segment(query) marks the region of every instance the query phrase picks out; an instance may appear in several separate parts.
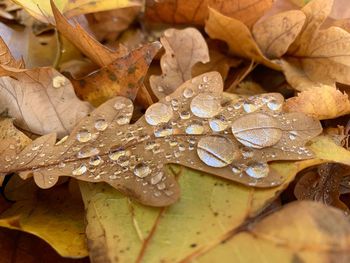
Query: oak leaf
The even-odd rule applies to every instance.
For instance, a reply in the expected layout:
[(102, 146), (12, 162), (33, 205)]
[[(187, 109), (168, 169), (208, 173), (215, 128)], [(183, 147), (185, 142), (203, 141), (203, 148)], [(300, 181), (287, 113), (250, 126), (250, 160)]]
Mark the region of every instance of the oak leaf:
[(218, 72), (212, 72), (194, 78), (181, 85), (175, 92), (148, 108), (144, 116), (132, 125), (128, 125), (133, 111), (132, 102), (126, 98), (118, 97), (108, 101), (79, 122), (68, 138), (55, 145), (56, 134), (49, 134), (39, 138), (17, 155), (8, 155), (5, 151), (2, 155), (0, 173), (19, 172), (23, 179), (34, 173), (35, 182), (41, 187), (46, 188), (53, 186), (60, 176), (71, 176), (81, 180), (96, 182), (104, 181), (142, 203), (157, 206), (164, 206), (176, 201), (179, 196), (179, 190), (175, 178), (163, 172), (166, 163), (177, 163), (248, 185), (255, 185), (259, 187), (269, 187), (282, 184), (285, 179), (268, 166), (267, 162), (277, 160), (292, 160), (309, 159), (313, 157), (313, 153), (305, 147), (305, 143), (319, 134), (322, 129), (318, 121), (299, 113), (285, 114), (281, 111), (284, 98), (278, 94), (264, 94), (234, 101), (229, 97), (222, 94), (223, 88), (222, 78)]
[(205, 63), (209, 62), (209, 54), (208, 47), (201, 33), (196, 28), (187, 28), (182, 30), (170, 29), (165, 30), (163, 35), (160, 40), (165, 49), (165, 53), (162, 57), (160, 63), (163, 75), (159, 76), (150, 76), (150, 83), (153, 93), (160, 99), (174, 92), (177, 87), (191, 78), (192, 67), (199, 62)]
[(286, 102), (284, 105), (285, 110), (289, 112), (301, 112), (308, 115), (321, 120), (326, 119), (330, 119), (345, 115), (350, 113), (350, 102), (347, 94), (343, 93), (332, 86), (326, 85), (317, 85), (308, 88), (301, 92), (295, 97), (286, 100)]

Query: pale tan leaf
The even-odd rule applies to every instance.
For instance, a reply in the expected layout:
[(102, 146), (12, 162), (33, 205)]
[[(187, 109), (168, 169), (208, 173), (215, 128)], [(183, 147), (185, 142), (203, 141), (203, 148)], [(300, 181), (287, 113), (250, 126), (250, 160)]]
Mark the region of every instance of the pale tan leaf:
[(258, 45), (263, 53), (270, 59), (279, 58), (286, 53), (289, 47), (296, 38), (300, 32), (304, 24), (306, 18), (303, 12), (296, 10), (284, 12), (273, 16), (271, 16), (262, 21), (255, 24), (252, 30), (252, 33)]
[(158, 98), (162, 98), (172, 93), (180, 85), (191, 78), (192, 67), (199, 62), (205, 63), (209, 61), (209, 53), (207, 45), (204, 38), (198, 30), (194, 28), (187, 28), (183, 30), (168, 29), (164, 32), (164, 36), (160, 38), (166, 52), (161, 59), (162, 76), (150, 76), (150, 84), (154, 93)]
[(15, 68), (22, 68), (24, 67), (24, 63), (23, 59), (19, 60), (16, 60), (12, 55), (10, 50), (2, 38), (0, 36), (0, 64)]

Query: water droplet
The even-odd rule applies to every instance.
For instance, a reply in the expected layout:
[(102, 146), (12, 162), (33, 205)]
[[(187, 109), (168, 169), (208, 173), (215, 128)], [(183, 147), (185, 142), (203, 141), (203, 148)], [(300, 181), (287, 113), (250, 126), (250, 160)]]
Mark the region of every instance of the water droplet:
[(244, 159), (251, 158), (253, 157), (254, 153), (251, 149), (247, 147), (244, 147), (240, 149), (242, 155)]
[(54, 88), (58, 88), (63, 87), (66, 83), (66, 78), (63, 76), (55, 76), (52, 81), (52, 84)]
[(159, 183), (157, 186), (158, 190), (164, 190), (166, 187), (167, 186), (163, 183)]
[(95, 126), (96, 130), (101, 131), (103, 131), (107, 129), (108, 125), (107, 121), (104, 119), (98, 119), (97, 121), (96, 119)]
[(157, 125), (162, 123), (166, 123), (171, 119), (173, 115), (173, 111), (171, 107), (165, 104), (161, 103), (155, 103), (148, 108), (145, 114), (145, 118), (147, 123), (151, 125)]
[(289, 139), (291, 140), (295, 140), (297, 138), (298, 134), (298, 132), (296, 131), (290, 131), (289, 134)]
[(84, 129), (82, 130), (81, 130), (77, 133), (76, 137), (78, 141), (84, 143), (90, 141), (92, 137), (90, 132), (88, 130)]
[(199, 157), (203, 162), (209, 166), (214, 167), (224, 167), (228, 165), (235, 159), (238, 157), (237, 154), (238, 152), (236, 146), (228, 139), (224, 137), (218, 136), (209, 136), (200, 139), (197, 146), (197, 153)]
[(163, 177), (163, 173), (161, 172), (158, 173), (154, 176), (151, 178), (151, 184), (153, 185), (157, 184), (161, 181)]
[(103, 161), (100, 156), (94, 156), (90, 158), (89, 163), (91, 166), (96, 166), (100, 165)]
[(185, 88), (183, 92), (183, 96), (186, 98), (190, 98), (194, 95), (194, 91), (190, 88)]
[(157, 146), (156, 142), (154, 141), (148, 141), (147, 143), (146, 141), (145, 148), (147, 150), (151, 150), (156, 146)]
[(198, 121), (193, 121), (187, 126), (186, 131), (186, 133), (189, 134), (202, 134), (204, 132), (204, 128), (202, 123)]
[(271, 110), (276, 111), (280, 109), (282, 105), (282, 103), (281, 102), (276, 100), (277, 99), (272, 99), (267, 103), (267, 107)]
[(213, 117), (219, 113), (221, 113), (220, 112), (222, 108), (220, 102), (220, 98), (213, 95), (209, 93), (201, 93), (192, 99), (190, 106), (192, 113), (196, 116), (202, 118), (209, 118)]
[(242, 173), (241, 169), (236, 166), (232, 166), (231, 171), (232, 169), (232, 172), (236, 175), (238, 175)]
[(80, 166), (72, 171), (72, 174), (75, 176), (79, 176), (84, 174), (85, 172), (86, 174), (87, 168), (85, 164), (81, 164)]
[(138, 177), (143, 178), (150, 174), (151, 172), (151, 170), (147, 164), (143, 163), (140, 163), (136, 165), (134, 169), (134, 174)]
[(85, 158), (93, 156), (99, 154), (100, 151), (97, 148), (89, 146), (85, 146), (87, 147), (83, 147), (77, 154), (77, 158)]
[(253, 164), (252, 164), (247, 168), (245, 172), (251, 177), (256, 178), (262, 178), (268, 176), (269, 171), (269, 167), (267, 163), (258, 162)]
[(202, 79), (204, 83), (207, 83), (209, 80), (208, 76), (203, 76), (203, 79)]
[(125, 167), (128, 166), (130, 161), (128, 156), (123, 155), (119, 157), (117, 161), (117, 164), (121, 166), (121, 167)]
[(228, 126), (228, 122), (227, 122), (225, 117), (221, 115), (218, 115), (209, 121), (209, 124), (211, 128), (214, 132), (219, 132), (225, 130)]
[(180, 114), (180, 118), (185, 120), (190, 118), (190, 112), (188, 111), (182, 111)]
[(156, 127), (155, 127), (154, 131), (154, 135), (157, 137), (164, 137), (172, 135), (173, 131), (173, 129), (171, 125), (172, 124), (161, 124)]
[(177, 146), (178, 143), (176, 139), (174, 138), (173, 138), (169, 140), (169, 145), (172, 147)]
[(243, 104), (243, 108), (245, 112), (250, 113), (256, 111), (259, 107), (252, 102), (244, 102)]
[(119, 159), (119, 157), (124, 156), (126, 153), (125, 149), (121, 147), (113, 149), (112, 148), (109, 152), (109, 158), (114, 161)]
[(116, 121), (118, 125), (124, 125), (129, 123), (129, 117), (125, 115), (121, 115), (117, 117)]
[(280, 140), (282, 136), (282, 132), (277, 121), (272, 117), (268, 115), (261, 113), (253, 113), (241, 117), (235, 120), (232, 124), (232, 132), (236, 139), (241, 143), (246, 146), (254, 148), (260, 149), (271, 146), (275, 144)]

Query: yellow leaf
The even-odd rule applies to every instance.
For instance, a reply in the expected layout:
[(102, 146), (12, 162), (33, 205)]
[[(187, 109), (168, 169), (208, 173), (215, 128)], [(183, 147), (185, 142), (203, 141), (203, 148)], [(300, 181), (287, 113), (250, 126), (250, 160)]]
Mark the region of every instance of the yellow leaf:
[[(248, 187), (210, 176), (204, 173), (177, 166), (170, 166), (168, 169), (179, 178), (179, 182), (182, 191), (180, 201), (171, 206), (163, 209), (146, 207), (136, 203), (116, 192), (112, 188), (102, 185), (80, 184), (87, 213), (87, 233), (92, 259), (98, 262), (114, 261), (117, 257), (120, 262), (177, 262), (193, 260), (203, 254), (215, 252), (217, 247), (251, 217), (255, 216), (269, 204), (294, 178), (298, 171), (317, 164), (329, 161), (350, 164), (350, 152), (339, 146), (326, 137), (319, 137), (313, 141), (310, 147), (315, 153), (316, 159), (298, 162), (278, 162), (271, 164), (272, 168), (284, 177), (285, 181), (281, 186), (269, 189), (254, 188)], [(230, 254), (233, 248), (228, 247), (224, 252)], [(250, 243), (243, 242), (242, 246), (250, 246)], [(229, 259), (221, 262), (235, 262)], [(217, 262), (211, 257), (211, 262)]]
[(345, 115), (350, 113), (350, 102), (347, 94), (343, 93), (332, 86), (324, 85), (314, 86), (305, 90), (298, 94), (298, 96), (287, 99), (284, 105), (285, 110), (292, 112), (301, 112), (308, 115), (312, 116), (320, 120), (326, 119), (330, 119)]
[(349, 254), (350, 238), (350, 224), (345, 214), (339, 210), (319, 203), (307, 201), (301, 202), (294, 202), (284, 207), (279, 211), (268, 216), (247, 230), (233, 235), (232, 237), (196, 261), (201, 263), (210, 262), (214, 262), (218, 259), (222, 262), (269, 262), (273, 263), (312, 262), (318, 263), (335, 262), (349, 262), (350, 258)]
[(206, 23), (205, 29), (211, 38), (219, 39), (225, 41), (228, 45), (230, 49), (231, 54), (242, 57), (250, 59), (275, 69), (280, 69), (279, 65), (275, 64), (265, 57), (259, 48), (254, 39), (248, 27), (238, 20), (233, 18), (228, 17), (224, 15), (213, 9), (209, 8), (209, 18)]
[[(108, 0), (97, 1), (89, 0), (81, 0), (77, 1), (67, 0), (55, 0), (55, 3), (59, 9), (69, 17), (90, 13), (103, 11), (133, 6), (141, 5), (139, 0), (116, 0), (112, 1)], [(35, 18), (43, 22), (49, 23), (53, 23), (53, 15), (51, 10), (50, 1), (46, 0), (14, 0), (14, 2), (21, 6), (29, 13)]]

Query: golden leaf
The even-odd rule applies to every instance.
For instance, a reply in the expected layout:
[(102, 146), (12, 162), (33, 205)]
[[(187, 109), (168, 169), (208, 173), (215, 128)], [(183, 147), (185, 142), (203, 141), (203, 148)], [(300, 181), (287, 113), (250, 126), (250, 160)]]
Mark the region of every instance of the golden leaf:
[(34, 173), (34, 179), (40, 187), (47, 188), (53, 186), (60, 176), (70, 176), (81, 180), (96, 182), (105, 181), (117, 189), (143, 203), (158, 206), (164, 206), (176, 201), (179, 196), (179, 190), (175, 178), (165, 173), (163, 168), (166, 163), (177, 163), (248, 185), (255, 185), (259, 187), (270, 187), (281, 184), (286, 179), (268, 166), (267, 162), (277, 160), (295, 160), (312, 158), (312, 152), (305, 147), (305, 143), (320, 133), (322, 129), (318, 121), (299, 113), (290, 113), (286, 114), (282, 112), (283, 96), (273, 93), (260, 95), (234, 101), (230, 97), (222, 95), (223, 87), (222, 78), (218, 72), (212, 72), (194, 78), (184, 83), (173, 93), (147, 109), (145, 116), (132, 125), (128, 125), (133, 109), (131, 101), (121, 96), (110, 100), (98, 108), (76, 126), (69, 137), (55, 145), (56, 138), (55, 134), (49, 134), (39, 138), (16, 156), (3, 153), (0, 161), (1, 173), (18, 172), (24, 178)]
[(205, 63), (209, 62), (209, 54), (208, 47), (201, 33), (196, 28), (187, 28), (182, 30), (170, 29), (166, 30), (160, 40), (165, 49), (165, 53), (162, 57), (160, 63), (163, 75), (159, 76), (152, 75), (150, 78), (150, 83), (153, 93), (160, 99), (174, 92), (176, 88), (192, 77), (191, 74), (192, 67), (199, 62)]

